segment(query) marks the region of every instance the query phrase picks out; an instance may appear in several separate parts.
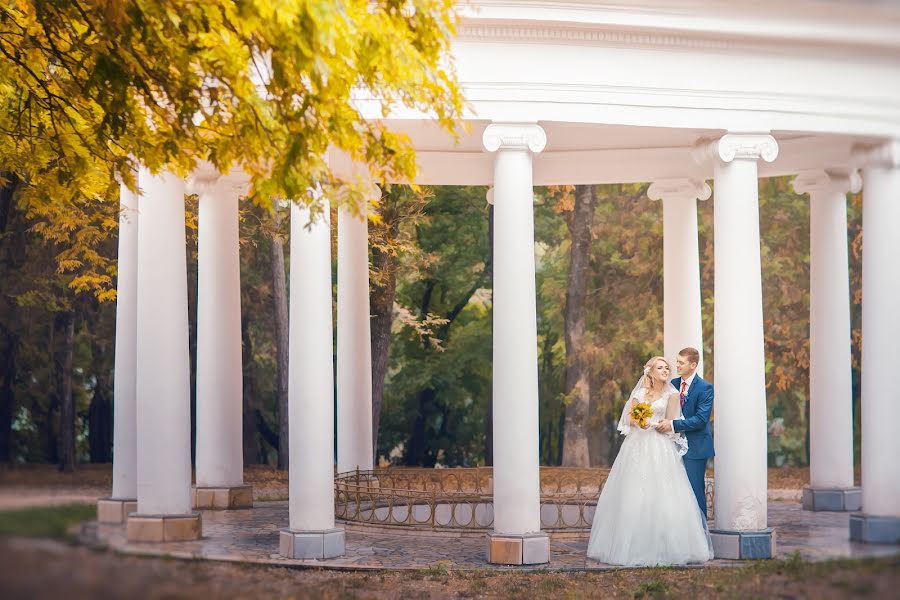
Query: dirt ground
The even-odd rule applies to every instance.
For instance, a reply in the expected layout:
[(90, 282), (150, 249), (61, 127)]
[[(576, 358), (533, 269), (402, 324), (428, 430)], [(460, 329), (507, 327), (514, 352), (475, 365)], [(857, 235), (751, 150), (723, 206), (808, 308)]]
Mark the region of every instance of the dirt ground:
[[(0, 508), (7, 508), (12, 506), (3, 506), (2, 499), (6, 496), (13, 496), (27, 488), (37, 495), (66, 497), (65, 503), (71, 502), (73, 498), (88, 498), (92, 501), (111, 492), (112, 468), (110, 464), (94, 465), (78, 465), (75, 473), (62, 473), (53, 465), (24, 465), (9, 467), (0, 467)], [(253, 486), (255, 500), (274, 500), (287, 499), (288, 473), (267, 466), (252, 465), (245, 468), (245, 482)], [(785, 467), (768, 469), (768, 485), (771, 490), (780, 489), (799, 490), (809, 482), (809, 467)]]
[[(0, 511), (33, 506), (52, 506), (75, 503), (94, 503), (98, 498), (110, 495), (112, 484), (112, 466), (108, 464), (89, 465), (78, 465), (74, 473), (60, 473), (55, 465), (21, 465), (10, 467), (0, 467)], [(265, 466), (250, 466), (245, 469), (245, 482), (253, 486), (254, 500), (258, 501), (287, 499), (288, 489), (288, 472)]]
[(799, 561), (761, 562), (742, 567), (694, 569), (637, 569), (598, 573), (530, 573), (448, 572), (440, 566), (417, 572), (340, 572), (131, 557), (67, 545), (60, 541), (10, 539), (0, 540), (0, 596), (6, 600), (54, 598), (78, 599), (128, 598), (132, 600), (148, 598), (300, 598), (323, 599), (350, 598), (703, 598), (715, 597), (736, 598), (900, 598), (900, 558), (861, 562), (805, 563)]

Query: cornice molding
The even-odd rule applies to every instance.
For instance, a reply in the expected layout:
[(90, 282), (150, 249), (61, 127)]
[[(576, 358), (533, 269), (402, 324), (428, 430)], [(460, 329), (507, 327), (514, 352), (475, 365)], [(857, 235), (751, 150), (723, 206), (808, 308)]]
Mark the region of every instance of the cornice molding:
[(536, 123), (491, 123), (485, 130), (482, 137), (482, 143), (485, 150), (489, 152), (494, 152), (500, 149), (530, 150), (533, 154), (540, 153), (546, 145), (547, 140), (545, 131)]
[(698, 179), (693, 179), (685, 178), (683, 179), (666, 179), (654, 181), (649, 187), (647, 191), (648, 197), (652, 200), (707, 200), (711, 195), (711, 188), (706, 182)]
[(857, 145), (853, 147), (852, 152), (854, 163), (859, 167), (869, 167), (900, 168), (900, 139), (894, 139), (879, 144), (871, 145)]
[(808, 171), (799, 173), (793, 181), (792, 185), (796, 194), (809, 194), (812, 199), (813, 194), (825, 192), (835, 192), (843, 194), (850, 192), (855, 193), (859, 192), (862, 186), (862, 182), (857, 169), (852, 169), (843, 171), (828, 169), (824, 170)]
[(729, 163), (737, 159), (748, 160), (756, 160), (761, 159), (767, 162), (773, 162), (778, 154), (778, 144), (774, 137), (768, 134), (744, 133), (728, 133), (720, 138), (711, 140), (705, 138), (698, 141), (692, 152), (694, 158), (697, 163), (702, 165), (714, 159)]
[(456, 39), (481, 42), (498, 41), (520, 41), (542, 43), (570, 43), (586, 45), (685, 48), (720, 50), (733, 50), (747, 46), (724, 38), (702, 37), (666, 32), (642, 32), (619, 29), (592, 28), (567, 26), (483, 24), (462, 24), (458, 29)]

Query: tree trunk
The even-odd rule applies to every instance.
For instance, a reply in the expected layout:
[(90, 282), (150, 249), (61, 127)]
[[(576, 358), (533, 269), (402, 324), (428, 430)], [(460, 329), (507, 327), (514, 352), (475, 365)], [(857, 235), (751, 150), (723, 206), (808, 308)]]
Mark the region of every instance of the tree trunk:
[[(488, 393), (485, 423), (485, 443), (484, 448), (485, 466), (493, 466), (493, 385)], [(494, 251), (494, 205), (490, 204), (488, 208), (488, 223), (489, 259), (487, 267), (488, 271), (488, 280), (490, 284), (492, 292), (494, 280), (493, 275)], [(492, 321), (493, 311), (489, 312), (490, 317), (489, 324), (492, 330), (493, 319)]]
[(393, 308), (396, 292), (396, 256), (373, 247), (373, 269), (381, 274), (380, 281), (381, 285), (372, 285), (370, 289), (371, 339), (372, 375), (372, 428), (373, 452), (377, 463), (378, 436), (383, 398), (384, 386), (392, 337), (391, 332), (393, 321)]
[(113, 408), (111, 400), (109, 371), (106, 366), (106, 356), (105, 343), (98, 340), (95, 334), (92, 346), (92, 367), (95, 379), (95, 384), (88, 414), (88, 438), (91, 463), (110, 463), (112, 456), (112, 429)]
[(256, 417), (257, 403), (253, 363), (253, 350), (252, 341), (249, 331), (249, 310), (243, 310), (241, 319), (243, 387), (242, 394), (242, 445), (244, 465), (257, 464), (261, 461), (261, 451), (257, 437)]
[[(197, 318), (198, 296), (198, 260), (188, 260), (187, 270), (188, 284), (188, 293), (187, 297), (189, 326), (189, 353), (190, 401), (190, 430), (191, 434), (190, 449), (192, 466), (196, 464), (197, 398), (196, 391), (197, 365)], [(192, 253), (189, 248), (186, 256), (191, 257)], [(188, 237), (188, 244), (192, 243), (192, 237)]]
[(418, 394), (418, 409), (411, 436), (408, 450), (405, 457), (405, 461), (408, 466), (414, 466), (433, 467), (435, 463), (434, 459), (429, 460), (429, 454), (427, 444), (428, 434), (426, 420), (426, 415), (430, 414), (431, 408), (436, 398), (436, 391), (431, 388), (425, 388)]
[(571, 237), (570, 261), (566, 294), (565, 317), (566, 368), (565, 389), (566, 402), (562, 462), (563, 466), (586, 467), (590, 466), (588, 440), (588, 421), (591, 392), (589, 367), (586, 352), (585, 327), (585, 305), (592, 226), (597, 199), (592, 185), (575, 186), (575, 207), (567, 222)]
[(58, 314), (55, 321), (56, 329), (62, 332), (62, 343), (56, 354), (55, 365), (57, 384), (57, 392), (60, 404), (59, 448), (58, 453), (60, 470), (66, 472), (73, 472), (75, 465), (75, 419), (74, 400), (72, 390), (72, 368), (74, 349), (74, 314), (70, 311), (65, 311)]
[(0, 331), (3, 335), (2, 344), (2, 364), (0, 364), (0, 463), (8, 463), (12, 461), (12, 423), (14, 411), (15, 399), (16, 365), (19, 343), (18, 337), (8, 330), (0, 322)]
[(280, 237), (276, 234), (272, 236), (271, 247), (271, 263), (273, 282), (273, 298), (275, 306), (275, 323), (277, 383), (278, 441), (278, 468), (286, 470), (289, 466), (288, 397), (289, 342), (288, 305), (285, 276), (285, 264), (283, 243)]

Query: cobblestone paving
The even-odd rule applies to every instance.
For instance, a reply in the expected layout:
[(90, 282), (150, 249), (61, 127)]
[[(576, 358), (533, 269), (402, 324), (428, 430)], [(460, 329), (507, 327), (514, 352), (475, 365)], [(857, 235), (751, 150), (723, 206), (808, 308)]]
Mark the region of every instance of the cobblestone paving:
[[(394, 533), (361, 531), (357, 527), (346, 531), (346, 555), (340, 558), (318, 561), (287, 560), (278, 555), (278, 531), (288, 523), (288, 502), (258, 502), (253, 509), (229, 511), (202, 511), (203, 539), (197, 542), (128, 544), (123, 526), (84, 524), (81, 537), (84, 541), (106, 544), (118, 551), (129, 554), (168, 555), (172, 557), (230, 561), (290, 566), (311, 566), (348, 569), (419, 569), (443, 565), (452, 570), (465, 569), (528, 570), (534, 567), (500, 567), (488, 564), (485, 559), (486, 542), (483, 536), (433, 535), (426, 533)], [(796, 551), (806, 560), (821, 560), (843, 557), (886, 556), (900, 553), (900, 547), (851, 543), (848, 538), (849, 513), (804, 512), (798, 503), (769, 503), (769, 525), (777, 530), (777, 557), (786, 558)], [(549, 565), (539, 565), (539, 569), (558, 570), (611, 569), (616, 567), (585, 559), (587, 535), (580, 538), (551, 538), (551, 560)], [(734, 565), (735, 561), (715, 560), (708, 564), (716, 566)]]

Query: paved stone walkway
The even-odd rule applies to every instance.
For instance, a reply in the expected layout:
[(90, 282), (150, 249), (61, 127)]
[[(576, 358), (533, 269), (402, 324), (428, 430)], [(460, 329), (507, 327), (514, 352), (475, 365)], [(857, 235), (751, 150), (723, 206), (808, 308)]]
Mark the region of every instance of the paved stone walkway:
[[(94, 522), (82, 526), (81, 537), (84, 542), (105, 544), (122, 553), (291, 566), (309, 566), (345, 569), (420, 569), (442, 565), (451, 570), (482, 569), (527, 570), (531, 567), (496, 567), (485, 562), (486, 540), (480, 535), (371, 532), (349, 527), (346, 534), (346, 555), (340, 558), (320, 561), (287, 560), (278, 555), (278, 531), (288, 523), (288, 502), (258, 502), (253, 509), (229, 511), (202, 511), (203, 539), (197, 542), (128, 544), (123, 526), (99, 525)], [(848, 538), (848, 513), (804, 512), (798, 503), (769, 503), (769, 524), (777, 529), (777, 557), (786, 559), (796, 551), (806, 560), (822, 560), (845, 557), (887, 556), (900, 553), (900, 547), (851, 543)], [(552, 570), (599, 570), (616, 568), (585, 558), (587, 535), (580, 538), (551, 538), (551, 563), (537, 568)], [(714, 560), (710, 564), (716, 566), (734, 565), (736, 561)]]

